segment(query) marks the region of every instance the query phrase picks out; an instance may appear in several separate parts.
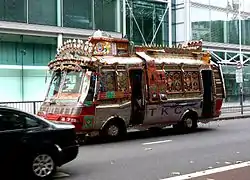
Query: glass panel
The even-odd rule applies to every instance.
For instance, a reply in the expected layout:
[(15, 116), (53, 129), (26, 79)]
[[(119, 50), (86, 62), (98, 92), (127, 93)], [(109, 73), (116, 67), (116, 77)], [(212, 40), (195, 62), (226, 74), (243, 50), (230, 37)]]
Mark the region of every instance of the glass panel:
[(244, 101), (248, 104), (249, 104), (250, 98), (250, 66), (248, 66), (244, 67), (243, 75), (244, 77), (244, 85), (243, 83), (244, 91)]
[(34, 24), (54, 25), (58, 24), (57, 23), (56, 8), (56, 0), (42, 0), (44, 1), (38, 0), (30, 0), (28, 1), (29, 7), (28, 18), (28, 22)]
[(27, 18), (26, 15), (27, 7), (26, 0), (0, 0), (0, 5), (1, 3), (0, 10), (0, 20), (8, 21), (19, 22), (26, 22)]
[(41, 125), (41, 121), (36, 120), (38, 119), (27, 117), (25, 117), (26, 123), (26, 128), (34, 128), (42, 126)]
[(23, 129), (24, 127), (24, 123), (23, 119), (19, 116), (15, 114), (12, 113), (14, 112), (0, 111), (0, 131), (8, 130), (12, 130)]
[[(126, 9), (127, 19), (127, 34), (129, 39), (135, 42), (135, 44), (140, 44), (144, 43), (143, 39), (141, 35), (142, 32), (144, 38), (147, 43), (151, 43), (153, 37), (156, 32), (157, 28), (159, 25), (162, 18), (167, 7), (167, 4), (163, 3), (155, 3), (151, 1), (147, 1), (133, 0), (134, 1), (129, 1), (129, 2), (131, 9), (127, 6)], [(166, 44), (168, 40), (168, 14), (166, 14), (160, 27), (156, 35), (155, 39), (153, 43), (160, 44), (164, 43)], [(175, 20), (175, 11), (173, 11), (173, 20)], [(136, 23), (134, 19), (134, 16), (138, 24), (139, 28), (138, 28)], [(141, 29), (141, 33), (140, 32)]]
[(61, 72), (55, 72), (52, 77), (50, 86), (48, 92), (46, 99), (49, 99), (57, 95), (58, 94), (62, 79), (62, 77), (63, 73)]
[(81, 85), (83, 74), (83, 72), (77, 72), (71, 71), (67, 73), (64, 81), (62, 89), (62, 93), (80, 93)]
[(114, 91), (116, 90), (115, 76), (115, 72), (113, 71), (107, 71), (103, 72), (101, 76), (100, 89), (101, 92)]
[(116, 23), (116, 1), (118, 0), (95, 0), (94, 10), (95, 18), (95, 29), (100, 29), (108, 31), (115, 31), (116, 29), (115, 25)]
[[(19, 69), (0, 69), (0, 84), (4, 85), (4, 88), (0, 88), (0, 96), (1, 102), (6, 102), (11, 101), (13, 102), (18, 101), (22, 101), (21, 96), (22, 96), (21, 87), (21, 74)], [(33, 86), (32, 88), (34, 88)], [(34, 98), (33, 99), (34, 101)]]
[[(210, 41), (213, 42), (219, 42), (224, 43), (226, 40), (226, 38), (224, 42), (224, 37), (227, 33), (226, 29), (227, 19), (227, 15), (226, 13), (212, 10), (210, 11), (211, 17), (210, 15), (211, 27), (211, 37)], [(225, 30), (225, 34), (224, 33), (224, 29)]]
[(234, 66), (227, 65), (223, 65), (222, 68), (222, 70), (224, 78), (226, 92), (226, 96), (225, 101), (228, 102), (239, 102), (239, 87), (237, 83), (236, 84), (236, 79), (235, 75), (236, 71), (236, 67)]
[(229, 19), (228, 24), (228, 42), (232, 44), (238, 44), (239, 42), (239, 22), (235, 16), (238, 16), (234, 14), (229, 14), (228, 21)]
[[(196, 8), (192, 7), (191, 14), (192, 32), (192, 39), (202, 39), (205, 41), (209, 41), (210, 39), (210, 14), (208, 9), (206, 9)], [(202, 14), (202, 16), (199, 16), (199, 14)]]
[(91, 76), (91, 72), (88, 72), (90, 76), (90, 77), (87, 78), (90, 79), (90, 82), (88, 82), (89, 86), (88, 93), (85, 100), (84, 101), (85, 103), (90, 102), (92, 102), (94, 97), (95, 90), (96, 76), (92, 74)]
[(119, 71), (117, 76), (118, 86), (118, 91), (127, 92), (128, 92), (129, 88), (128, 79), (128, 75), (127, 71)]
[[(215, 42), (235, 44), (239, 44), (239, 26), (238, 13), (229, 13), (206, 9), (200, 8), (192, 7), (191, 15), (192, 27), (192, 35), (193, 39), (202, 39), (206, 41)], [(250, 45), (250, 38), (247, 33), (250, 29), (250, 21), (246, 18), (248, 17), (241, 17), (245, 20), (242, 20), (242, 44), (245, 45)], [(204, 16), (197, 16), (197, 14), (201, 14)]]
[(92, 29), (93, 25), (92, 14), (92, 0), (81, 0), (83, 1), (75, 0), (63, 0), (63, 26), (66, 27), (79, 28)]
[[(80, 102), (89, 101), (89, 96), (93, 93), (88, 93), (91, 92), (93, 91), (93, 86), (89, 86), (91, 85), (89, 84), (93, 85), (91, 83), (91, 71), (89, 71), (84, 75), (82, 89), (81, 95), (82, 93), (80, 100)], [(92, 99), (93, 101), (93, 98)]]

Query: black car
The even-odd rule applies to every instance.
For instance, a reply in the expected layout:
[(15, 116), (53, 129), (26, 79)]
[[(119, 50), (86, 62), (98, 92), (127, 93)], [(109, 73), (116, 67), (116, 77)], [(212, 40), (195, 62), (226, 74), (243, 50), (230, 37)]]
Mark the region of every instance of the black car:
[(55, 171), (57, 167), (74, 160), (77, 156), (79, 147), (76, 141), (75, 127), (71, 124), (53, 123), (34, 115), (12, 108), (0, 106), (0, 176), (4, 176), (5, 178), (0, 177), (0, 179), (10, 179), (14, 174), (15, 176), (24, 175), (30, 177), (29, 179), (43, 179), (51, 177)]

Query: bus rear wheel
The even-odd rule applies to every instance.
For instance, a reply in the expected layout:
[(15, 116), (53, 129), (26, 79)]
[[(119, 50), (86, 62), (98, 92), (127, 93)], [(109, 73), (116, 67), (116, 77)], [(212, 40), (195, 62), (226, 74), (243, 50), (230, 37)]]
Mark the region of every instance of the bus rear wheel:
[(173, 126), (174, 128), (179, 129), (186, 131), (194, 131), (198, 126), (198, 117), (196, 113), (189, 113), (187, 114), (183, 117), (181, 122)]

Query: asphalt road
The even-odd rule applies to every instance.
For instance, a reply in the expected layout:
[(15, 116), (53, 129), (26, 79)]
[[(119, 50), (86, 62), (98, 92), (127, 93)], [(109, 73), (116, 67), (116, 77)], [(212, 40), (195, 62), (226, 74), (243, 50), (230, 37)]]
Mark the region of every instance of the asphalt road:
[(127, 140), (119, 142), (107, 143), (100, 143), (85, 145), (80, 148), (80, 152), (77, 159), (59, 169), (60, 172), (66, 173), (69, 177), (61, 178), (65, 180), (157, 180), (181, 174), (185, 174), (208, 169), (224, 166), (242, 161), (250, 161), (250, 156), (249, 152), (250, 146), (250, 119), (241, 119), (237, 120), (216, 122), (205, 125), (201, 125), (197, 132), (186, 134), (179, 134), (170, 129), (165, 130), (157, 135), (147, 132), (139, 132), (130, 133)]

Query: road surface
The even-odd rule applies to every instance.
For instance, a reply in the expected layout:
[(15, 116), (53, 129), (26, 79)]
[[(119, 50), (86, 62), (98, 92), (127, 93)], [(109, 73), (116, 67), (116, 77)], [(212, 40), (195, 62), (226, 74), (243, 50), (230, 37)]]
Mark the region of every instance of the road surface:
[(81, 146), (78, 158), (71, 163), (66, 165), (59, 169), (64, 180), (155, 180), (166, 179), (174, 176), (178, 176), (205, 170), (236, 164), (250, 160), (250, 119), (241, 119), (237, 120), (230, 120), (218, 122), (200, 126), (200, 128), (197, 132), (188, 134), (178, 134), (171, 129), (168, 129), (156, 135), (146, 132), (140, 132), (130, 133), (128, 139), (124, 141), (111, 143), (103, 143)]

